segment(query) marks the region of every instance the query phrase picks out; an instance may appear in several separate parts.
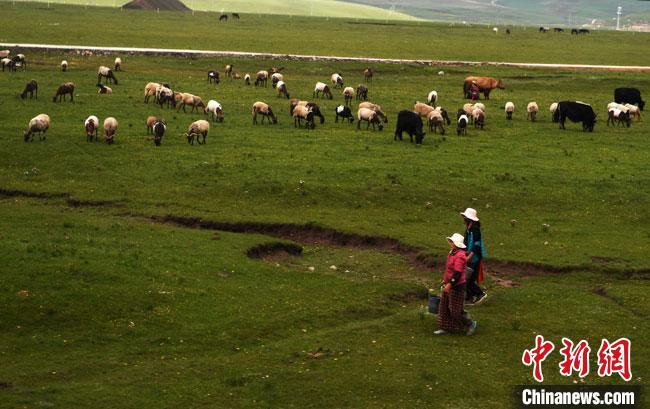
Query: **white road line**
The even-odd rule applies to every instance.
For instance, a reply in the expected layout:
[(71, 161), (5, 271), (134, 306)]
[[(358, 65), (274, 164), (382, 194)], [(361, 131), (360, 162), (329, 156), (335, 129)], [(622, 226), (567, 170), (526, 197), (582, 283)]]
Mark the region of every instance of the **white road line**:
[(636, 71), (650, 71), (650, 66), (630, 66), (608, 65), (578, 64), (519, 63), (506, 62), (443, 60), (398, 59), (365, 57), (352, 57), (309, 55), (249, 52), (200, 50), (150, 48), (118, 47), (71, 45), (34, 44), (24, 43), (0, 43), (0, 48), (17, 48), (21, 50), (51, 50), (72, 51), (117, 52), (137, 54), (168, 55), (188, 55), (204, 57), (242, 57), (260, 59), (274, 59), (304, 61), (362, 62), (367, 63), (437, 66), (491, 66), (502, 67), (579, 69), (596, 70)]

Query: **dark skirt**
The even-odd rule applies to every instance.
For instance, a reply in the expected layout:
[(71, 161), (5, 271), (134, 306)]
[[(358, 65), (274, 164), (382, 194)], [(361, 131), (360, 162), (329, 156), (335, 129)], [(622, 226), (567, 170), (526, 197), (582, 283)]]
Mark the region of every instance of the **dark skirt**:
[(441, 298), (438, 314), (438, 327), (449, 332), (462, 332), (467, 330), (471, 322), (463, 312), (466, 288), (466, 284), (461, 284), (450, 289), (448, 293), (443, 292)]

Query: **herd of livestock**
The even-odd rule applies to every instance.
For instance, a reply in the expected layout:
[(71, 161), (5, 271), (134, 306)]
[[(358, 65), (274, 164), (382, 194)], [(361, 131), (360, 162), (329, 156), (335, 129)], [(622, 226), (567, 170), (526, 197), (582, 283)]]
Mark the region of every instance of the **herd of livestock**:
[[(365, 84), (360, 84), (355, 88), (344, 85), (343, 77), (338, 73), (331, 74), (330, 85), (317, 81), (313, 91), (313, 101), (291, 98), (280, 67), (256, 72), (254, 84), (249, 73), (242, 76), (246, 85), (266, 86), (268, 79), (279, 96), (289, 100), (289, 111), (294, 121), (294, 126), (314, 129), (316, 125), (315, 118), (319, 118), (322, 125), (326, 119), (315, 101), (319, 98), (334, 99), (333, 90), (340, 88), (344, 102), (335, 108), (335, 121), (357, 121), (357, 129), (365, 122), (367, 131), (370, 127), (381, 130), (389, 120), (380, 105), (368, 101), (368, 83), (372, 83), (374, 71), (368, 67), (363, 73)], [(398, 112), (394, 140), (401, 139), (404, 131), (420, 145), (425, 135), (423, 117), (431, 132), (445, 134), (445, 125), (451, 125), (451, 119), (447, 110), (437, 105), (438, 93), (434, 90), (428, 93), (427, 102), (416, 101), (412, 109)], [(201, 97), (189, 93), (173, 91), (168, 83), (149, 82), (144, 86), (144, 103), (152, 101), (160, 106), (185, 111), (190, 107), (192, 113), (201, 111), (215, 122), (224, 122), (224, 111), (222, 105), (215, 100), (209, 100), (206, 105)], [(614, 101), (607, 105), (607, 125), (620, 125), (629, 127), (634, 116), (638, 121), (645, 104), (637, 88), (617, 88), (614, 93)], [(597, 116), (589, 104), (578, 101), (562, 101), (553, 103), (549, 108), (554, 122), (559, 123), (561, 129), (565, 129), (565, 121), (581, 122), (584, 131), (593, 131)], [(455, 112), (457, 135), (465, 135), (469, 124), (482, 129), (486, 119), (486, 107), (481, 101), (466, 104)], [(492, 90), (505, 88), (503, 81), (488, 77), (469, 76), (463, 82), (463, 93), (466, 99), (477, 100), (482, 96), (487, 100)], [(114, 72), (121, 71), (123, 61), (116, 57), (113, 69), (101, 65), (97, 72), (98, 94), (112, 94), (113, 90), (108, 84), (119, 84)], [(36, 133), (43, 140), (51, 124), (48, 114), (40, 114), (30, 120), (24, 134), (24, 141), (32, 141)], [(252, 124), (265, 122), (276, 124), (278, 119), (269, 103), (258, 101), (251, 106)], [(204, 144), (210, 128), (209, 120), (200, 119), (191, 123), (185, 135), (191, 145), (196, 139), (199, 144)], [(26, 70), (26, 57), (21, 53), (9, 59), (9, 51), (0, 51), (2, 71)], [(151, 116), (146, 119), (147, 128), (156, 146), (160, 145), (167, 128), (165, 120)], [(75, 83), (67, 82), (60, 85), (52, 99), (56, 101), (74, 100)], [(112, 117), (104, 119), (103, 128), (106, 143), (113, 143), (118, 127), (118, 121)], [(96, 139), (100, 124), (96, 115), (90, 115), (84, 124), (88, 142)], [(31, 79), (21, 94), (22, 98), (38, 96), (38, 82)], [(532, 100), (526, 107), (527, 120), (535, 121), (540, 106)], [(233, 64), (225, 66), (224, 76), (235, 79), (242, 79), (241, 75), (233, 70)], [(220, 72), (211, 69), (207, 76), (207, 82), (220, 84)], [(514, 102), (507, 101), (504, 108), (506, 119), (511, 120), (515, 109)], [(353, 99), (360, 102), (355, 116), (351, 108)], [(67, 71), (69, 63), (64, 59), (60, 65), (61, 71)]]

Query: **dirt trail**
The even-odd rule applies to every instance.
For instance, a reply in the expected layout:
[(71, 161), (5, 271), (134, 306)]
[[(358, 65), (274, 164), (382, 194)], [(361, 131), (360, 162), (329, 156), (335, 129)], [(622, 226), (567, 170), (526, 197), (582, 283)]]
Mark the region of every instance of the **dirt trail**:
[(271, 59), (303, 61), (361, 62), (366, 63), (416, 65), (429, 66), (484, 66), (530, 68), (552, 68), (582, 70), (645, 71), (650, 71), (650, 67), (644, 66), (597, 65), (589, 64), (555, 64), (476, 61), (444, 60), (409, 59), (400, 59), (365, 57), (352, 57), (288, 54), (230, 51), (223, 51), (176, 49), (96, 46), (88, 45), (66, 45), (19, 43), (0, 43), (0, 48), (19, 49), (23, 51), (56, 51), (101, 54), (110, 54), (114, 53), (129, 54), (147, 54), (152, 55), (198, 57), (241, 57), (259, 59)]

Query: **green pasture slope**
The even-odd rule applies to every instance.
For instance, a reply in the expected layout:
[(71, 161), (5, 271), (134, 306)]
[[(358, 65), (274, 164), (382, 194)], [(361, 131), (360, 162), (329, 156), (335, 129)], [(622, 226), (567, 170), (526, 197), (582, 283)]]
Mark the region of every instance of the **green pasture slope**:
[[(502, 28), (496, 36), (489, 27), (410, 22), (379, 22), (360, 19), (335, 19), (256, 15), (243, 15), (241, 20), (218, 24), (218, 14), (208, 13), (155, 12), (58, 5), (53, 4), (49, 9), (41, 3), (7, 3), (3, 10), (3, 30), (0, 36), (0, 42), (17, 42), (136, 47), (180, 48), (184, 49), (250, 51), (295, 54), (449, 60), (629, 65), (650, 65), (650, 56), (645, 45), (650, 41), (650, 34), (607, 31), (596, 31), (587, 36), (572, 36), (568, 33), (556, 34), (539, 34), (535, 28), (516, 28), (509, 37)], [(28, 19), (37, 30), (26, 30), (23, 23)], [(103, 21), (120, 23), (116, 24), (98, 24)]]
[[(282, 64), (291, 96), (310, 98), (314, 83), (339, 70), (350, 85), (361, 83), (363, 65), (238, 59), (195, 59), (122, 55), (124, 66), (112, 95), (96, 94), (96, 66), (110, 65), (116, 55), (83, 57), (74, 54), (28, 53), (29, 71), (0, 74), (0, 309), (0, 408), (62, 407), (170, 408), (185, 407), (392, 407), (510, 407), (513, 385), (532, 383), (532, 371), (519, 361), (538, 333), (556, 343), (556, 350), (543, 366), (547, 384), (571, 384), (579, 378), (558, 375), (560, 338), (587, 339), (592, 347), (592, 371), (585, 384), (621, 384), (621, 379), (597, 377), (595, 354), (601, 339), (631, 338), (633, 384), (647, 385), (650, 352), (647, 298), (648, 286), (648, 120), (635, 121), (630, 129), (605, 126), (605, 108), (616, 86), (637, 85), (647, 97), (650, 87), (647, 74), (594, 71), (444, 68), (445, 76), (437, 76), (440, 67), (380, 65), (369, 96), (387, 111), (390, 122), (383, 131), (356, 131), (354, 125), (333, 123), (333, 111), (343, 98), (337, 90), (334, 100), (319, 100), (327, 121), (312, 131), (294, 128), (285, 99), (278, 98), (272, 88), (247, 87), (241, 81), (225, 80), (217, 86), (206, 83), (206, 72), (232, 62), (241, 74)], [(476, 337), (434, 338), (435, 318), (424, 312), (423, 290), (440, 282), (440, 270), (428, 271), (389, 251), (306, 242), (301, 256), (278, 255), (262, 260), (245, 256), (251, 247), (280, 240), (265, 235), (218, 232), (152, 222), (150, 216), (184, 216), (224, 222), (312, 223), (354, 233), (389, 236), (422, 248), (424, 253), (443, 260), (447, 251), (444, 236), (462, 229), (459, 211), (475, 206), (484, 224), (489, 260), (514, 287), (490, 277), (487, 282), (489, 301), (470, 310), (480, 323)], [(392, 140), (396, 114), (436, 88), (442, 105), (452, 112), (462, 106), (460, 83), (469, 73), (499, 76), (508, 87), (494, 92), (487, 104), (487, 123), (483, 132), (470, 127), (465, 138), (427, 134), (422, 147)], [(148, 81), (166, 81), (175, 88), (223, 103), (226, 121), (212, 126), (206, 145), (190, 146), (181, 136), (190, 122), (204, 115), (178, 112), (143, 103), (142, 89)], [(577, 99), (592, 103), (600, 117), (594, 133), (583, 133), (578, 123), (561, 132), (549, 119), (548, 104), (561, 99)], [(89, 114), (119, 119), (116, 144), (86, 143), (82, 123)], [(53, 119), (46, 141), (22, 142), (22, 132), (30, 118), (43, 111)], [(250, 105), (257, 100), (269, 101), (279, 116), (278, 125), (251, 125)], [(168, 120), (168, 130), (160, 148), (147, 139), (144, 118), (153, 114)], [(50, 96), (64, 80), (77, 83), (75, 102), (53, 103)], [(16, 96), (31, 77), (40, 81), (39, 100), (21, 100)], [(542, 107), (537, 123), (526, 122), (524, 107), (532, 99)], [(508, 99), (516, 104), (515, 119), (506, 122), (502, 107)], [(65, 74), (57, 68), (63, 57), (72, 64)], [(536, 263), (532, 269), (516, 262)]]

